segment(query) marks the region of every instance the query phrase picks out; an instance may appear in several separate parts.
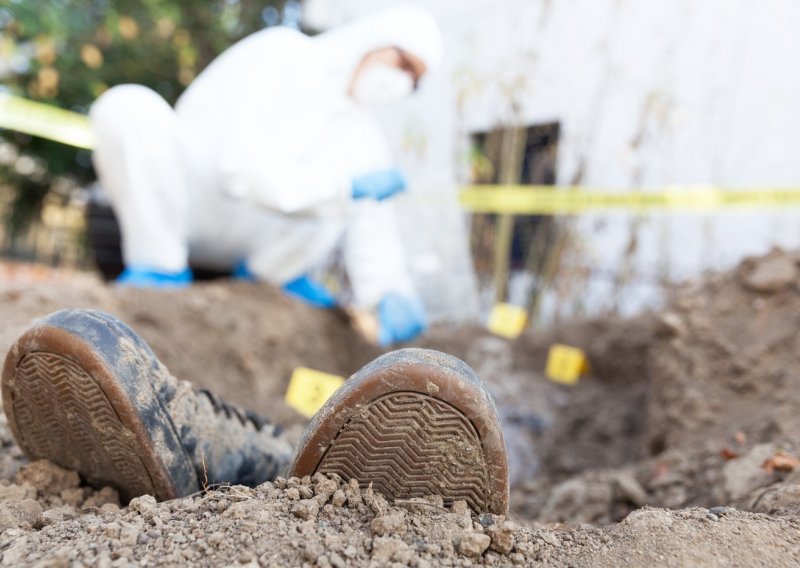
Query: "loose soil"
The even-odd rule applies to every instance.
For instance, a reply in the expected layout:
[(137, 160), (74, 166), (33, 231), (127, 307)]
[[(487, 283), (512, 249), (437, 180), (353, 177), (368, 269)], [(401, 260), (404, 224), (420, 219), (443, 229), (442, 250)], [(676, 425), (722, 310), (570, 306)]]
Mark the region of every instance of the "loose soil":
[[(462, 502), (445, 509), (439, 497), (388, 503), (379, 495), (327, 478), (279, 480), (256, 488), (222, 487), (163, 504), (142, 496), (123, 507), (113, 489), (84, 487), (76, 475), (44, 462), (27, 463), (0, 418), (0, 550), (3, 564), (77, 565), (186, 564), (289, 566), (446, 566), (551, 564), (577, 566), (705, 566), (796, 565), (800, 556), (800, 315), (800, 254), (776, 250), (764, 257), (745, 260), (737, 269), (676, 289), (668, 310), (624, 320), (613, 317), (573, 322), (507, 342), (477, 327), (436, 328), (416, 345), (443, 350), (467, 361), (484, 379), (498, 402), (509, 452), (512, 481), (512, 510), (507, 518), (471, 514)], [(91, 307), (113, 313), (139, 332), (173, 373), (286, 425), (292, 437), (300, 436), (305, 420), (281, 401), (293, 369), (300, 365), (347, 376), (381, 352), (353, 331), (344, 312), (313, 310), (268, 287), (221, 280), (174, 292), (118, 289), (82, 273), (4, 268), (8, 278), (0, 284), (0, 350), (4, 351), (33, 319), (64, 307)], [(572, 387), (551, 382), (542, 374), (549, 346), (557, 341), (582, 348), (589, 357), (591, 372)]]

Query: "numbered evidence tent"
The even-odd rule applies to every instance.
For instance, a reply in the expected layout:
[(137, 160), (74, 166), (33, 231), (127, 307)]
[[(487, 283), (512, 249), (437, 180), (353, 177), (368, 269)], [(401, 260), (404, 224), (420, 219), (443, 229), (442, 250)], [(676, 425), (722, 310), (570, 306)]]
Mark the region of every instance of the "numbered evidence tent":
[[(727, 188), (800, 186), (800, 77), (788, 63), (800, 58), (800, 4), (779, 0), (652, 0), (647, 2), (608, 0), (421, 0), (441, 22), (447, 45), (445, 67), (423, 85), (420, 96), (381, 113), (402, 165), (410, 171), (414, 189), (405, 203), (412, 266), (430, 302), (443, 314), (478, 314), (475, 290), (482, 290), (483, 310), (493, 294), (486, 291), (485, 256), (474, 255), (478, 279), (473, 278), (465, 244), (469, 233), (473, 254), (480, 239), (491, 233), (491, 222), (476, 235), (477, 218), (458, 212), (453, 199), (460, 184), (504, 179), (649, 192), (672, 186), (711, 184)], [(772, 246), (797, 247), (800, 243), (796, 208), (749, 210), (668, 210), (640, 214), (626, 210), (547, 219), (518, 218), (510, 262), (512, 275), (508, 293), (512, 301), (525, 302), (537, 293), (539, 319), (614, 311), (629, 313), (663, 302), (664, 285), (732, 265), (746, 255), (767, 252)], [(307, 26), (329, 27), (392, 3), (374, 0), (308, 0), (304, 3)], [(497, 132), (515, 127), (526, 131), (524, 156), (517, 157)], [(533, 239), (524, 231), (538, 224), (541, 237)]]

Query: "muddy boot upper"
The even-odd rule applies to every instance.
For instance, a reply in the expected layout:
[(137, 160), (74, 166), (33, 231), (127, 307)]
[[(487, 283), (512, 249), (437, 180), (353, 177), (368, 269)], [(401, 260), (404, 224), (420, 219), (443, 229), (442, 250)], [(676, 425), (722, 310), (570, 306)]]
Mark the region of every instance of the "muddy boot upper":
[(274, 478), (289, 462), (292, 448), (277, 429), (253, 414), (231, 406), (210, 393), (193, 389), (189, 383), (173, 378), (142, 339), (119, 320), (101, 312), (89, 310), (62, 310), (42, 319), (18, 338), (8, 353), (2, 375), (3, 405), (14, 437), (30, 459), (46, 459), (79, 473), (89, 484), (116, 486), (124, 500), (148, 493), (164, 500), (193, 493), (207, 484), (220, 483), (255, 485)]
[(293, 455), (291, 445), (282, 435), (282, 427), (271, 424), (262, 417), (226, 402), (206, 389), (194, 389), (187, 381), (176, 381), (169, 376), (164, 382), (173, 393), (167, 407), (179, 433), (183, 446), (189, 455), (197, 472), (201, 485), (227, 483), (254, 486), (275, 478), (286, 469)]

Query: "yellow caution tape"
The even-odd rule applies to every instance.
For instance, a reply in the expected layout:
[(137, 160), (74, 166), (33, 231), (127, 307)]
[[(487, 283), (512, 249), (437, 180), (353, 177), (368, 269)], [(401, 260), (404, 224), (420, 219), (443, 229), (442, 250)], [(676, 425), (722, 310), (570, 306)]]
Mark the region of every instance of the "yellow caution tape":
[[(654, 210), (696, 210), (775, 208), (800, 205), (800, 188), (750, 188), (728, 189), (705, 185), (697, 186), (674, 186), (651, 190), (631, 189), (613, 190), (578, 186), (510, 185), (479, 185), (462, 188), (459, 199), (465, 208), (475, 213), (523, 214), (575, 214), (588, 211), (619, 210), (642, 212)], [(0, 92), (0, 127), (49, 139), (85, 149), (92, 149), (96, 143), (88, 118), (84, 115)]]
[(0, 93), (0, 128), (5, 128), (48, 139), (85, 149), (92, 149), (95, 143), (94, 136), (87, 117), (81, 114), (6, 94)]
[(706, 210), (727, 209), (778, 208), (790, 206), (800, 206), (800, 188), (771, 188), (727, 189), (704, 185), (684, 186), (671, 186), (651, 191), (631, 190), (627, 192), (588, 188), (577, 186), (498, 186), (483, 185), (465, 187), (460, 194), (461, 204), (468, 210), (478, 213), (518, 214), (574, 214), (588, 211), (623, 210), (643, 212), (655, 210)]
[(490, 314), (487, 326), (488, 330), (493, 334), (511, 339), (517, 338), (523, 331), (527, 322), (527, 311), (521, 307), (506, 303), (498, 303), (493, 308)]
[(298, 366), (293, 373), (285, 397), (286, 403), (308, 418), (315, 414), (331, 396), (345, 381), (342, 377)]
[(576, 384), (582, 374), (588, 373), (589, 369), (588, 359), (585, 353), (579, 348), (561, 344), (553, 344), (549, 351), (546, 365), (545, 374), (550, 380), (564, 384), (572, 385)]

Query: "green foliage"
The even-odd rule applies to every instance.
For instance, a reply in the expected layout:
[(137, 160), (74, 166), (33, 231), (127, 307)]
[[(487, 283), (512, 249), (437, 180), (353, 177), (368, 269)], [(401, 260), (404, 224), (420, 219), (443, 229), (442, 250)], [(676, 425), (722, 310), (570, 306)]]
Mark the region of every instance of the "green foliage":
[[(111, 86), (123, 83), (137, 83), (151, 87), (172, 104), (200, 70), (218, 54), (237, 40), (265, 26), (264, 13), (278, 15), (278, 11), (264, 12), (271, 6), (281, 10), (286, 0), (0, 0), (0, 61), (12, 63), (12, 70), (0, 78), (3, 85), (15, 94), (84, 113), (94, 99)], [(5, 187), (17, 192), (11, 223), (16, 231), (37, 211), (43, 195), (59, 176), (69, 176), (82, 184), (94, 178), (89, 152), (45, 140), (8, 132), (3, 137), (21, 155), (33, 157), (38, 165), (34, 176), (18, 171), (13, 162), (0, 164), (0, 179)]]

